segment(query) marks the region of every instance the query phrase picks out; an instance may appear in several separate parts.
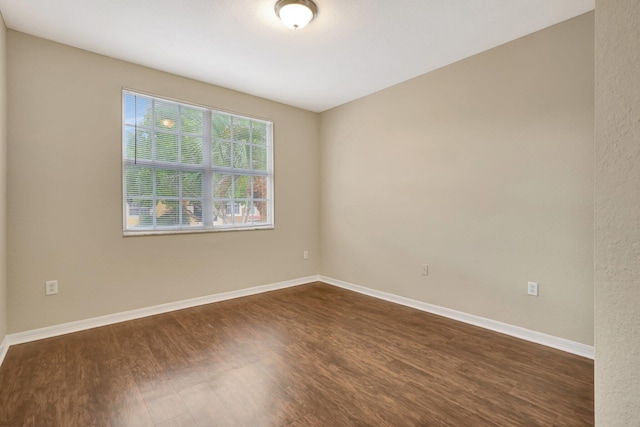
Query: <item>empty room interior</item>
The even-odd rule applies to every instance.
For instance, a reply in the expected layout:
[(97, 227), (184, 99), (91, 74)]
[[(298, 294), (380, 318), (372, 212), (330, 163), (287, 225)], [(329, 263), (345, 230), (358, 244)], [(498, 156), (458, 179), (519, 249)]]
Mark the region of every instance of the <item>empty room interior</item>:
[(634, 0), (339, 1), (335, 0), (141, 1), (0, 0), (0, 425), (7, 426), (639, 426), (640, 414), (640, 111), (640, 4)]

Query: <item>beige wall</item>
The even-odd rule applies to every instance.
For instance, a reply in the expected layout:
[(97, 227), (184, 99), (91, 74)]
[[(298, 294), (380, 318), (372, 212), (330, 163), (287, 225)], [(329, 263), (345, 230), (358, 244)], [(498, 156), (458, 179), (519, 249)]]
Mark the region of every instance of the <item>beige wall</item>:
[[(321, 273), (327, 276), (587, 344), (593, 344), (593, 48), (594, 14), (590, 13), (321, 114)], [(540, 282), (540, 297), (526, 296), (527, 280)], [(429, 264), (429, 276), (421, 276), (421, 263)]]
[(7, 333), (7, 297), (6, 287), (7, 283), (6, 264), (6, 176), (7, 126), (7, 97), (6, 88), (7, 84), (6, 71), (6, 28), (1, 13), (0, 16), (0, 344)]
[[(8, 322), (10, 333), (163, 303), (318, 274), (318, 205), (319, 195), (318, 148), (319, 120), (317, 114), (83, 51), (13, 31), (8, 31), (9, 144), (8, 157), (8, 243), (9, 247), (8, 292), (11, 303)], [(121, 90), (123, 86), (164, 96), (273, 120), (275, 139), (275, 230), (230, 232), (144, 237), (122, 237), (121, 166)], [(49, 279), (59, 279), (60, 294), (45, 298), (44, 282)], [(309, 250), (312, 258), (303, 261), (303, 250)]]
[(640, 419), (640, 105), (640, 5), (637, 0), (598, 1), (596, 3), (596, 98), (595, 253), (595, 325), (596, 347), (596, 425), (601, 426), (637, 426)]
[[(9, 130), (8, 213), (10, 333), (183, 299), (312, 275), (317, 273), (592, 345), (593, 341), (593, 193), (593, 14), (588, 14), (319, 115), (14, 32), (8, 31)], [(120, 90), (122, 86), (274, 120), (276, 136), (276, 230), (126, 238), (121, 237)], [(60, 295), (44, 297), (44, 280), (59, 279)], [(526, 296), (526, 281), (540, 281), (540, 298)], [(420, 276), (421, 263), (430, 264), (430, 275)], [(300, 253), (309, 249), (312, 259), (304, 261)]]

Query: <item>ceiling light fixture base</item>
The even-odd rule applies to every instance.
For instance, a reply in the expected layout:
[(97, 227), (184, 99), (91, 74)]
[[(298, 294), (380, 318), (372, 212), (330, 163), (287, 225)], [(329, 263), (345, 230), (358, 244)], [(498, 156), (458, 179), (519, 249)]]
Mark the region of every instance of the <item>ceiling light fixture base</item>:
[(296, 30), (304, 27), (316, 17), (317, 13), (317, 5), (311, 0), (278, 0), (275, 5), (275, 12), (285, 25)]

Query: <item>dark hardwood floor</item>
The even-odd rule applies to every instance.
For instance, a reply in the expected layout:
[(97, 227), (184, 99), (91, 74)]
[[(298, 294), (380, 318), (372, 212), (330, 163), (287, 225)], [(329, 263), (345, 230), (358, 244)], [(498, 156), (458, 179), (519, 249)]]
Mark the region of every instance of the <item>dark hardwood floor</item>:
[(593, 426), (593, 361), (580, 357), (320, 283), (301, 286), (160, 315), (11, 347), (0, 370), (0, 426), (441, 426)]

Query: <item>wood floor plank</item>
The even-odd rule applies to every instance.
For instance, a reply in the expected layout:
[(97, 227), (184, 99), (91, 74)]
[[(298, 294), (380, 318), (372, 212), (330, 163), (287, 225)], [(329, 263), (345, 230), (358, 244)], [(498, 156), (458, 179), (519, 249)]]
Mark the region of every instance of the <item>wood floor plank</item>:
[(236, 416), (232, 411), (233, 408), (226, 408), (221, 400), (219, 395), (215, 388), (208, 383), (202, 383), (181, 391), (179, 394), (181, 398), (195, 422), (195, 425), (204, 427), (211, 426), (221, 427), (226, 426), (236, 426), (238, 423)]
[(593, 426), (593, 361), (524, 341), (324, 284), (314, 283), (282, 290), (221, 302), (11, 347), (0, 370), (0, 427), (9, 426), (253, 426), (548, 426)]
[(156, 425), (156, 427), (192, 427), (197, 424), (189, 412), (184, 414)]

